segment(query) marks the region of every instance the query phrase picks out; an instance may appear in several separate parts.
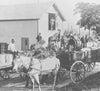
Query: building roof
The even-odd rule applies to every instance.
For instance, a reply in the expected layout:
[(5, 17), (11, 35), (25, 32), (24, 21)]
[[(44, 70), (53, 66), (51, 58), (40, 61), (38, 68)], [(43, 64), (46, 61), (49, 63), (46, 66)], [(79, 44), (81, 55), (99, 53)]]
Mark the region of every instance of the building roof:
[(10, 5), (4, 5), (0, 6), (0, 20), (10, 20), (25, 19), (41, 19), (39, 18), (43, 15), (42, 14), (46, 12), (48, 8), (52, 5), (58, 13), (59, 16), (61, 17), (62, 21), (65, 21), (65, 19), (61, 12), (60, 11), (57, 6), (54, 2), (48, 2), (44, 3), (39, 3), (25, 4)]

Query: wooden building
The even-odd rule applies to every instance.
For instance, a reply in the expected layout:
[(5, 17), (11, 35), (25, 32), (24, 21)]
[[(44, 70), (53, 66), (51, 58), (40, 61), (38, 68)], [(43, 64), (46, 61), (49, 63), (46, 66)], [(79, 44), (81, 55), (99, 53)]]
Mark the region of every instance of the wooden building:
[(40, 3), (24, 4), (10, 5), (6, 5), (0, 6), (0, 42), (5, 42), (9, 43), (13, 37), (14, 40), (15, 38), (16, 44), (16, 46), (18, 50), (25, 50), (29, 49), (30, 45), (35, 43), (36, 42), (36, 38), (38, 33), (41, 33), (43, 38), (46, 42), (47, 45), (48, 37), (50, 36), (56, 32), (58, 30), (56, 29), (61, 29), (62, 31), (63, 23), (65, 20), (65, 19), (55, 3), (53, 2), (48, 2), (46, 3)]

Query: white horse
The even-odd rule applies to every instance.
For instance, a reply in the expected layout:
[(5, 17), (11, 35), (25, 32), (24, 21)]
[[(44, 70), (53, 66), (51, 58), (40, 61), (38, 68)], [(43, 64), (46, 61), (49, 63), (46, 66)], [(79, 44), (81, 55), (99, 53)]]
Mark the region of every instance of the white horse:
[(17, 58), (16, 59), (14, 62), (14, 66), (13, 70), (19, 71), (17, 70), (22, 66), (26, 67), (26, 69), (31, 69), (28, 73), (30, 77), (33, 84), (33, 91), (34, 89), (34, 82), (35, 80), (38, 86), (38, 90), (41, 91), (39, 77), (39, 75), (50, 74), (48, 73), (53, 72), (54, 73), (54, 77), (53, 90), (54, 90), (56, 79), (57, 74), (60, 67), (60, 63), (59, 59), (58, 59), (54, 56), (46, 58), (47, 59), (44, 59), (40, 60), (42, 59), (37, 59), (33, 57), (32, 58), (30, 57), (23, 57), (25, 56)]

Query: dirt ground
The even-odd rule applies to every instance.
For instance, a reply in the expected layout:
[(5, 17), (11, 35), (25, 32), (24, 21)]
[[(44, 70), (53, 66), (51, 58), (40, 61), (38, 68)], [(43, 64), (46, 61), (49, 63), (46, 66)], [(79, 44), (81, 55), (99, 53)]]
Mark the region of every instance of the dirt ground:
[[(77, 84), (78, 85), (72, 83), (70, 79), (66, 79), (66, 81), (64, 81), (57, 85), (56, 91), (100, 91), (100, 63), (97, 63), (95, 68), (92, 72), (88, 73), (87, 74), (87, 75), (90, 74), (89, 76), (86, 76), (86, 77), (81, 83)], [(18, 76), (20, 75), (13, 73), (15, 74), (12, 74), (10, 75), (11, 79), (7, 79), (3, 80), (0, 81), (0, 91), (31, 91), (31, 87), (27, 88), (25, 88), (25, 81)], [(41, 85), (42, 91), (52, 91), (52, 85)], [(36, 86), (34, 91), (38, 91), (37, 88), (37, 86)]]

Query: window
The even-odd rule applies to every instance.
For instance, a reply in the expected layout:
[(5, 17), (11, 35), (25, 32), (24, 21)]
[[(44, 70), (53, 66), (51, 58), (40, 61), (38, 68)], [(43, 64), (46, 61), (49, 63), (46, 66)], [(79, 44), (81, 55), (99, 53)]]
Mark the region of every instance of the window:
[(49, 13), (48, 17), (49, 19), (48, 20), (49, 22), (48, 27), (49, 25), (49, 30), (55, 30), (56, 28), (56, 17), (54, 13)]
[(23, 51), (27, 51), (29, 48), (29, 38), (21, 38), (21, 50)]
[(25, 46), (29, 45), (28, 44), (28, 39), (25, 39)]

